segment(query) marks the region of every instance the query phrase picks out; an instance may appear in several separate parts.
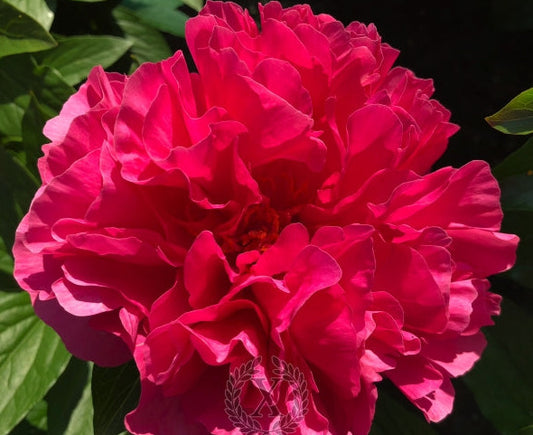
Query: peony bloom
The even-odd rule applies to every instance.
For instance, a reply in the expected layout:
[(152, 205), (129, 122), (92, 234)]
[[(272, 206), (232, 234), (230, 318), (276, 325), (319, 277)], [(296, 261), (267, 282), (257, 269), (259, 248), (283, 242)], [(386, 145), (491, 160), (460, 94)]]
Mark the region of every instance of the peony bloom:
[[(118, 365), (133, 357), (141, 375), (142, 391), (139, 406), (126, 417), (126, 426), (133, 434), (235, 434), (242, 433), (228, 417), (224, 399), (228, 376), (253, 359), (267, 383), (246, 390), (239, 398), (253, 408), (259, 391), (272, 392), (275, 357), (298, 369), (308, 388), (306, 407), (295, 430), (299, 434), (368, 434), (373, 417), (379, 380), (387, 377), (433, 422), (451, 413), (454, 392), (449, 379), (465, 373), (479, 358), (486, 343), (479, 328), (492, 324), (491, 316), (498, 314), (500, 297), (489, 291), (488, 276), (508, 269), (514, 264), (517, 236), (499, 233), (502, 218), (498, 185), (484, 161), (429, 172), (457, 128), (449, 122), (450, 113), (433, 98), (432, 81), (419, 79), (410, 70), (392, 67), (398, 52), (382, 42), (374, 26), (353, 23), (346, 27), (328, 15), (316, 15), (304, 4), (284, 9), (276, 1), (260, 7), (261, 31), (246, 12), (233, 3), (209, 2), (198, 16), (188, 21), (185, 35), (199, 73), (190, 73), (181, 52), (157, 64), (144, 64), (128, 78), (97, 69), (44, 130), (50, 141), (38, 166), (44, 182), (16, 233), (15, 277), (30, 294), (37, 314), (58, 331), (73, 355), (104, 365)], [(281, 424), (277, 415), (261, 426), (273, 430)]]

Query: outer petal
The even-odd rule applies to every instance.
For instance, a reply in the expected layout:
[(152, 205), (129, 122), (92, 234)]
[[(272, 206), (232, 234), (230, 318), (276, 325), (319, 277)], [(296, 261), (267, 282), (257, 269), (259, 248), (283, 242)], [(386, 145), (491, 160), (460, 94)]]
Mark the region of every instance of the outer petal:
[(68, 350), (79, 358), (93, 361), (97, 364), (104, 366), (116, 366), (122, 364), (131, 359), (132, 353), (121, 337), (99, 329), (95, 328), (91, 324), (92, 317), (80, 317), (69, 314), (60, 307), (56, 300), (53, 299), (45, 301), (37, 300), (34, 303), (34, 308), (37, 315), (46, 323), (56, 330), (60, 335)]

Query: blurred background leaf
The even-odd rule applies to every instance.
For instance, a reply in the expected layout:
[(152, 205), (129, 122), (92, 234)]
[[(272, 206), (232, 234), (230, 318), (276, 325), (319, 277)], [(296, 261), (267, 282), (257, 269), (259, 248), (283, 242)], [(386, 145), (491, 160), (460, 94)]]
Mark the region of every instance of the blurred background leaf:
[(130, 70), (131, 72), (144, 62), (155, 62), (165, 58), (170, 57), (172, 53), (164, 37), (160, 32), (146, 24), (137, 16), (135, 12), (123, 6), (118, 6), (113, 11), (113, 15), (128, 40), (132, 43), (131, 52), (133, 61)]
[(123, 0), (122, 5), (130, 10), (143, 22), (161, 31), (178, 36), (184, 36), (185, 21), (189, 18), (185, 13), (176, 9), (184, 4), (182, 0)]
[(53, 47), (57, 44), (54, 39), (48, 32), (53, 15), (44, 0), (0, 0), (0, 57), (6, 56), (19, 53), (40, 51)]
[(487, 328), (483, 329), (488, 339), (488, 344), (483, 356), (472, 371), (465, 376), (464, 380), (471, 388), (483, 413), (495, 426), (503, 434), (515, 434), (529, 426), (533, 420), (533, 366), (533, 351), (531, 335), (533, 328), (533, 320), (525, 308), (515, 303), (510, 298), (504, 298), (502, 305), (502, 315), (496, 319), (496, 327)]
[(0, 81), (2, 85), (0, 89), (0, 133), (10, 140), (20, 142), (22, 138), (22, 120), (30, 102), (32, 95), (38, 100), (41, 110), (46, 111), (47, 116), (51, 117), (59, 111), (63, 104), (75, 90), (65, 82), (58, 71), (48, 66), (38, 65), (36, 61), (31, 55), (21, 54), (0, 59)]
[(72, 357), (66, 369), (46, 396), (47, 408), (47, 423), (49, 435), (91, 435), (94, 433), (93, 426), (93, 414), (91, 390), (91, 384), (92, 364)]
[(522, 174), (527, 174), (533, 171), (533, 136), (519, 149), (512, 153), (493, 169), (494, 175), (500, 180), (501, 180), (508, 176)]
[(117, 435), (125, 430), (123, 421), (126, 414), (136, 407), (140, 396), (140, 384), (139, 373), (133, 361), (115, 368), (105, 368), (94, 365), (92, 381), (92, 391), (94, 411), (94, 430), (96, 434)]
[(0, 204), (3, 204), (0, 208), (0, 235), (6, 248), (13, 246), (15, 230), (23, 216), (28, 208), (34, 193), (37, 187), (36, 181), (32, 174), (15, 158), (0, 146)]
[(505, 274), (517, 282), (526, 287), (533, 288), (533, 231), (532, 227), (533, 217), (533, 175), (526, 173), (512, 175), (504, 178), (500, 181), (500, 185), (502, 192), (502, 205), (504, 212), (504, 218), (503, 231), (516, 233), (521, 238), (517, 254), (517, 260), (514, 267)]
[(45, 0), (3, 0), (6, 2), (17, 8), (18, 10), (31, 17), (37, 22), (46, 30), (50, 30), (54, 17), (53, 9), (55, 9), (56, 3), (55, 1)]
[(196, 11), (200, 11), (203, 6), (203, 0), (183, 0), (183, 3)]
[(40, 400), (28, 413), (25, 419), (20, 422), (10, 433), (10, 435), (47, 435), (47, 402), (44, 400)]
[[(30, 101), (22, 119), (22, 141), (25, 167), (35, 175), (36, 179), (39, 177), (37, 169), (37, 159), (42, 156), (41, 146), (48, 141), (42, 133), (43, 128), (46, 122), (50, 117), (50, 111), (41, 106), (34, 94), (30, 93)], [(19, 157), (23, 154), (20, 151)]]
[(69, 37), (57, 37), (58, 46), (53, 49), (40, 53), (36, 57), (40, 64), (53, 68), (60, 74), (64, 82), (70, 85), (74, 85), (84, 80), (95, 65), (99, 65), (106, 68), (113, 64), (121, 57), (122, 57), (133, 43), (123, 38), (109, 36), (73, 36)]
[(399, 393), (394, 385), (388, 381), (385, 381), (379, 386), (375, 420), (369, 435), (387, 435), (391, 434), (404, 435), (436, 435), (438, 434), (432, 425), (430, 425), (426, 422), (421, 413), (417, 412), (413, 405)]

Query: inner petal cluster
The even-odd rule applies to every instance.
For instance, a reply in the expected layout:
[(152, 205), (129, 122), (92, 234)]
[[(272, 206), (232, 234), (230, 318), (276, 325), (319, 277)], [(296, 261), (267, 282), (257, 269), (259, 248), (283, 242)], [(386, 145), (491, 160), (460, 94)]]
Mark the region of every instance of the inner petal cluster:
[(242, 217), (233, 236), (223, 236), (221, 245), (223, 250), (226, 254), (239, 253), (246, 251), (256, 250), (263, 252), (276, 242), (282, 229), (290, 222), (290, 216), (287, 212), (281, 213), (267, 205), (253, 205), (248, 208)]

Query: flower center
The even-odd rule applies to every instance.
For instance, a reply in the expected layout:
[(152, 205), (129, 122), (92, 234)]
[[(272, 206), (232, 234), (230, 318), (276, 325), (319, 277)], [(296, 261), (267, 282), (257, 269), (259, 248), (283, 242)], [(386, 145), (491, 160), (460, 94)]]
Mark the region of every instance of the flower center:
[(290, 219), (289, 213), (278, 212), (269, 206), (264, 204), (250, 206), (243, 215), (237, 229), (235, 236), (224, 238), (223, 250), (227, 253), (230, 252), (240, 252), (254, 250), (264, 251), (274, 244), (279, 236), (280, 231), (289, 223)]

